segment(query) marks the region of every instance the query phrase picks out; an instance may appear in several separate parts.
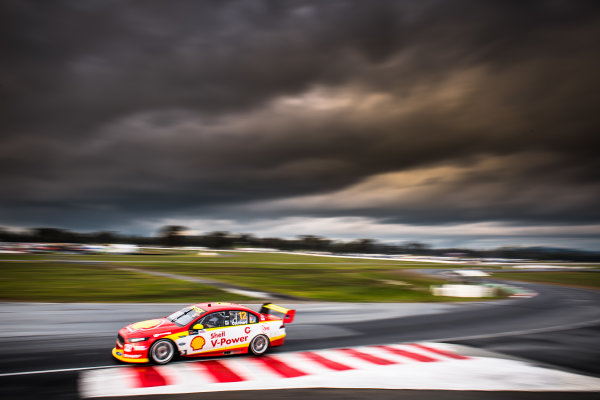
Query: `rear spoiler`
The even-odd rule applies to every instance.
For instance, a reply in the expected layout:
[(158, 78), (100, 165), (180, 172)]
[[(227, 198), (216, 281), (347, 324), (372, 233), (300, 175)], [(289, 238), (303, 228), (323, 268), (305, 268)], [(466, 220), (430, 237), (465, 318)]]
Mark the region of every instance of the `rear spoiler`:
[(264, 303), (260, 310), (260, 314), (266, 314), (275, 316), (282, 319), (284, 323), (292, 323), (294, 319), (295, 315), (295, 310), (291, 310), (271, 303)]

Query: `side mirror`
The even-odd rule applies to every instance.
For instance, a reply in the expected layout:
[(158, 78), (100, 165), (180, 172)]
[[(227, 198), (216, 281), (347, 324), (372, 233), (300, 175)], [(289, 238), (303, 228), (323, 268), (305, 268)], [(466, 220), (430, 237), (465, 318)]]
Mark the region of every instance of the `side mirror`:
[(205, 327), (201, 324), (196, 324), (192, 326), (191, 330), (203, 330), (204, 328)]

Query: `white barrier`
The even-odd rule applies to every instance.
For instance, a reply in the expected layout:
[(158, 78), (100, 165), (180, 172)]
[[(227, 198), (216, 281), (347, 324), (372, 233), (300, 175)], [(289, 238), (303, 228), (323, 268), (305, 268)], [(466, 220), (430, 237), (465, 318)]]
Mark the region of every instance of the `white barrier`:
[(497, 292), (496, 288), (484, 286), (476, 285), (445, 284), (441, 286), (431, 288), (434, 296), (463, 297), (491, 297), (495, 296)]

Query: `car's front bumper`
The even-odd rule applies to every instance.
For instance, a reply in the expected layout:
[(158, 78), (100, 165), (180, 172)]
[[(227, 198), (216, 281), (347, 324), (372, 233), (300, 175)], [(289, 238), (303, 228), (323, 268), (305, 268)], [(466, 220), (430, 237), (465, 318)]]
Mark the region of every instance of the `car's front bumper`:
[(113, 357), (114, 357), (120, 361), (131, 363), (148, 363), (149, 361), (146, 354), (142, 354), (135, 352), (129, 353), (125, 353), (123, 349), (115, 348), (112, 349), (112, 353)]

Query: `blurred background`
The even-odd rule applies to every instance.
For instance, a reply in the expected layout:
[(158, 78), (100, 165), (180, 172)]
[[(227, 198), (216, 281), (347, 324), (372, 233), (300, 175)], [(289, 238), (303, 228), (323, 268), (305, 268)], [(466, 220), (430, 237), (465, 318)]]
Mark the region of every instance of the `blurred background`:
[(151, 236), (167, 225), (182, 226), (197, 235), (220, 231), (286, 238), (312, 234), (336, 240), (371, 239), (389, 243), (422, 242), (436, 248), (462, 247), (484, 249), (519, 245), (600, 251), (598, 158), (595, 143), (598, 125), (598, 8), (595, 2), (564, 1), (516, 3), (465, 1), (383, 2), (342, 1), (174, 1), (83, 1), (6, 1), (1, 5), (4, 51), (1, 74), (3, 116), (0, 122), (0, 225), (6, 230), (49, 227), (84, 232), (115, 231), (124, 234)]
[[(7, 0), (0, 3), (2, 55), (0, 70), (0, 311), (6, 321), (19, 321), (0, 328), (0, 376), (13, 378), (10, 395), (19, 396), (33, 370), (106, 367), (116, 328), (172, 305), (151, 306), (146, 303), (185, 303), (222, 300), (256, 303), (273, 300), (304, 304), (290, 350), (308, 350), (312, 346), (373, 344), (501, 334), (522, 329), (584, 329), (571, 334), (550, 336), (540, 349), (539, 339), (466, 343), (598, 376), (591, 338), (597, 337), (600, 246), (600, 159), (597, 154), (600, 94), (600, 6), (594, 1), (306, 1), (47, 1)], [(387, 326), (399, 336), (352, 326), (357, 306), (379, 302), (375, 316), (395, 310)], [(48, 373), (40, 385), (60, 398), (77, 397), (77, 372), (60, 378)], [(326, 322), (314, 302), (335, 303), (343, 329)], [(121, 303), (140, 303), (125, 313), (117, 317)], [(389, 303), (408, 302), (407, 308), (389, 308)], [(475, 304), (484, 298), (497, 306)]]

